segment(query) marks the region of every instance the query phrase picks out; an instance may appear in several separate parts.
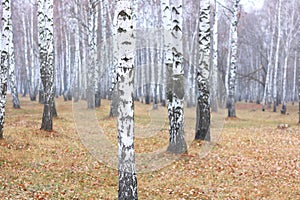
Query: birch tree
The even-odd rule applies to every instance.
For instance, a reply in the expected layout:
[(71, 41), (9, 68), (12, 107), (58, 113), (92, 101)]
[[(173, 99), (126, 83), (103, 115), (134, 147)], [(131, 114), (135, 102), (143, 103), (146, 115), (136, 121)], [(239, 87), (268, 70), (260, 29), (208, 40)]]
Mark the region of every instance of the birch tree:
[(237, 69), (238, 49), (238, 35), (237, 31), (238, 19), (238, 12), (240, 0), (236, 0), (234, 1), (233, 10), (233, 15), (231, 21), (231, 31), (230, 29), (231, 35), (231, 57), (229, 73), (228, 97), (227, 103), (228, 111), (228, 117), (236, 117), (235, 102), (235, 93), (236, 75)]
[(296, 26), (298, 22), (298, 21), (295, 16), (295, 1), (292, 1), (292, 3), (286, 3), (285, 18), (287, 22), (285, 25), (284, 29), (285, 35), (285, 43), (284, 50), (285, 54), (283, 72), (283, 84), (282, 88), (283, 92), (282, 97), (282, 107), (281, 112), (282, 114), (286, 114), (287, 108), (286, 109), (287, 99), (287, 78), (288, 62), (292, 43), (295, 39), (297, 34), (298, 34), (298, 26)]
[(299, 106), (298, 110), (299, 120), (298, 118), (298, 123), (300, 123), (300, 72), (298, 75), (298, 108)]
[(52, 111), (54, 104), (54, 93), (53, 89), (54, 77), (54, 51), (53, 28), (53, 0), (38, 0), (38, 31), (39, 35), (38, 40), (39, 46), (40, 64), (40, 68), (41, 78), (44, 90), (44, 108), (41, 129), (43, 130), (52, 131), (53, 127), (52, 119), (53, 115), (52, 116), (53, 111)]
[(270, 27), (271, 30), (270, 31), (272, 32), (270, 36), (270, 49), (268, 57), (268, 61), (266, 78), (265, 85), (264, 94), (262, 104), (262, 111), (265, 111), (265, 106), (267, 100), (268, 102), (268, 108), (270, 108), (271, 102), (272, 83), (273, 65), (272, 66), (274, 47), (275, 30), (275, 23), (274, 21), (272, 26), (272, 21), (273, 20), (269, 19)]
[(277, 90), (278, 72), (279, 58), (280, 50), (281, 34), (282, 30), (281, 29), (281, 16), (282, 0), (280, 0), (278, 1), (277, 10), (277, 41), (276, 46), (275, 59), (274, 64), (275, 62), (274, 68), (273, 85), (273, 112), (276, 112), (277, 108)]
[(184, 70), (182, 60), (183, 62), (183, 56), (182, 39), (183, 35), (182, 30), (182, 0), (174, 0), (170, 6), (171, 10), (172, 28), (172, 51), (173, 61), (172, 65), (166, 65), (172, 69), (168, 69), (171, 75), (170, 80), (168, 91), (168, 106), (169, 130), (170, 134), (169, 145), (167, 151), (177, 154), (183, 153), (187, 151), (187, 146), (185, 141), (184, 130)]
[[(10, 86), (13, 104), (13, 107), (16, 108), (20, 108), (20, 104), (18, 96), (18, 93), (16, 85), (15, 66), (15, 56), (14, 45), (13, 40), (14, 42), (13, 28), (11, 14), (11, 5), (10, 6), (6, 8), (8, 9), (7, 12), (9, 12), (9, 16), (11, 16), (7, 19), (8, 21), (9, 29), (10, 31), (8, 32), (9, 44), (9, 66), (8, 73), (10, 82)], [(9, 0), (9, 4), (11, 4), (11, 0), (10, 2)]]
[(294, 60), (294, 71), (293, 75), (294, 73), (293, 79), (293, 83), (292, 98), (292, 103), (294, 106), (295, 98), (296, 88), (297, 72), (297, 61), (298, 57), (297, 55), (297, 51), (295, 51)]
[[(73, 90), (74, 102), (77, 102), (79, 99), (79, 92), (80, 94), (79, 87), (79, 79), (80, 79), (79, 75), (79, 71), (81, 66), (80, 51), (80, 40), (79, 27), (79, 23), (78, 19), (73, 21), (73, 30), (75, 34), (75, 44), (74, 69), (75, 72), (74, 73)], [(79, 6), (77, 2), (76, 2), (74, 6), (74, 11), (76, 16), (77, 15), (79, 14), (78, 9)]]
[(88, 59), (89, 64), (88, 71), (88, 83), (87, 96), (88, 108), (93, 109), (91, 108), (95, 108), (95, 83), (96, 85), (95, 78), (95, 72), (97, 56), (96, 50), (97, 46), (96, 25), (96, 16), (97, 18), (96, 12), (97, 14), (96, 6), (97, 0), (89, 0), (89, 17), (88, 21), (89, 25), (88, 40), (89, 44)]
[[(164, 37), (163, 40), (163, 46), (164, 54), (162, 70), (162, 81), (164, 86), (162, 88), (162, 106), (165, 106), (166, 104), (166, 93), (167, 73), (167, 69), (172, 67), (173, 60), (171, 46), (170, 40), (169, 39)], [(171, 23), (172, 21), (171, 17), (170, 0), (161, 0), (162, 20), (162, 26), (164, 30), (172, 32), (172, 25)]]
[(118, 163), (119, 184), (118, 199), (138, 199), (136, 169), (135, 164), (134, 141), (134, 102), (133, 98), (134, 88), (134, 53), (135, 43), (133, 30), (134, 30), (132, 19), (132, 2), (128, 0), (116, 0), (115, 24), (117, 43), (118, 54), (117, 75), (119, 97), (118, 114), (118, 157), (119, 165)]
[(212, 111), (217, 113), (218, 109), (217, 91), (218, 87), (218, 23), (219, 19), (218, 15), (219, 7), (217, 1), (215, 0), (215, 10), (214, 15), (213, 34), (213, 63), (211, 71), (212, 75), (211, 76), (212, 91), (211, 100)]
[(12, 31), (9, 22), (11, 18), (11, 11), (10, 13), (11, 5), (11, 1), (9, 0), (2, 0), (2, 25), (1, 46), (1, 59), (0, 80), (0, 85), (1, 89), (0, 98), (0, 139), (4, 138), (3, 137), (4, 124), (5, 116), (6, 94), (7, 94), (7, 72), (9, 65), (9, 61), (10, 39), (9, 37), (11, 33), (10, 32)]
[(199, 53), (200, 51), (199, 69), (198, 67), (196, 78), (198, 86), (197, 112), (196, 127), (196, 131), (195, 140), (205, 140), (210, 141), (210, 100), (209, 81), (210, 59), (210, 35), (211, 37), (210, 30), (210, 0), (201, 0), (200, 3), (200, 10), (199, 33)]

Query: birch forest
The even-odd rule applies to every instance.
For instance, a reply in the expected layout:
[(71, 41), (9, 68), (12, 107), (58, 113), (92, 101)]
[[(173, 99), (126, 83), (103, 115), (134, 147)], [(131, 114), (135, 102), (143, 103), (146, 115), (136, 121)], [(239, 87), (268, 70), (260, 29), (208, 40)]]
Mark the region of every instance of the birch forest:
[(0, 172), (0, 199), (7, 199), (233, 199), (299, 199), (300, 145), (299, 125), (300, 121), (300, 19), (298, 14), (300, 2), (296, 0), (264, 0), (259, 3), (253, 0), (201, 0), (195, 1), (165, 0), (1, 0), (0, 14), (1, 18), (0, 121)]

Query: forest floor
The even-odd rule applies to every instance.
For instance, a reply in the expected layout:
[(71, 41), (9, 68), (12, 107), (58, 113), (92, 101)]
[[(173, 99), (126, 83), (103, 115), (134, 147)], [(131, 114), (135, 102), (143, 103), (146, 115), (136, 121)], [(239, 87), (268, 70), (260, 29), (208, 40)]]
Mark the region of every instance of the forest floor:
[[(211, 143), (188, 140), (188, 153), (178, 157), (173, 157), (174, 161), (159, 162), (155, 165), (146, 164), (138, 166), (138, 194), (140, 199), (246, 199), (300, 199), (300, 132), (298, 122), (298, 106), (288, 105), (288, 115), (282, 115), (278, 112), (274, 113), (270, 110), (261, 113), (260, 105), (245, 103), (237, 103), (237, 118), (220, 120), (215, 126), (219, 128), (211, 131), (215, 141)], [(0, 199), (117, 199), (118, 183), (118, 173), (114, 168), (107, 165), (103, 155), (97, 155), (91, 140), (85, 138), (92, 137), (88, 133), (90, 127), (86, 124), (87, 134), (84, 129), (84, 124), (75, 119), (80, 113), (72, 111), (72, 102), (64, 102), (61, 98), (56, 100), (59, 118), (54, 119), (54, 132), (40, 131), (43, 106), (35, 102), (30, 102), (28, 98), (20, 97), (21, 109), (13, 109), (9, 96), (7, 107), (4, 139), (0, 141)], [(152, 106), (135, 103), (136, 109), (136, 130), (138, 134), (145, 134), (135, 140), (136, 154), (163, 149), (168, 143), (168, 135), (165, 109), (159, 107), (158, 111), (150, 112)], [(112, 145), (117, 143), (116, 119), (107, 117), (109, 110), (109, 101), (102, 101), (102, 105), (95, 113), (103, 132)], [(186, 135), (193, 135), (194, 126), (191, 120), (195, 109), (186, 109)], [(290, 124), (289, 128), (278, 128), (278, 124)], [(90, 118), (83, 111), (83, 118)], [(112, 167), (117, 159), (112, 159)], [(169, 156), (160, 152), (160, 156)], [(103, 147), (101, 141), (98, 146)]]

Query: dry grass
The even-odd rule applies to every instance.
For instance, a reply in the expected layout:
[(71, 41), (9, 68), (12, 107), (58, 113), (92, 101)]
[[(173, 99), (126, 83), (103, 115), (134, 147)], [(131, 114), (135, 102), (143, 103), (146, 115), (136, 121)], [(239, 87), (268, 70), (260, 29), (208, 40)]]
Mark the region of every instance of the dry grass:
[[(281, 199), (300, 199), (300, 138), (298, 120), (297, 107), (289, 105), (288, 109), (289, 115), (283, 115), (269, 111), (261, 112), (259, 105), (239, 103), (237, 107), (237, 119), (227, 119), (220, 139), (214, 142), (214, 147), (210, 153), (204, 157), (200, 157), (199, 153), (206, 144), (199, 142), (192, 142), (189, 146), (189, 153), (182, 156), (172, 163), (155, 172), (138, 174), (139, 199)], [(76, 132), (74, 122), (71, 102), (63, 102), (61, 99), (57, 100), (58, 118), (54, 120), (55, 131), (50, 133), (39, 130), (42, 116), (42, 106), (35, 102), (31, 102), (26, 98), (21, 98), (22, 109), (14, 110), (10, 102), (8, 103), (4, 136), (4, 140), (0, 141), (0, 199), (117, 199), (118, 182), (117, 171), (104, 165), (91, 155)], [(145, 112), (152, 108), (136, 102), (136, 122), (137, 126), (136, 153), (143, 153), (167, 146), (168, 142), (167, 122), (165, 124), (165, 111), (160, 107), (158, 113)], [(109, 105), (108, 101), (103, 101), (103, 105), (97, 110), (96, 115), (105, 135), (111, 143), (116, 144), (116, 120), (108, 117)], [(287, 123), (292, 126), (287, 129), (277, 129), (277, 124)], [(188, 123), (187, 134), (193, 135), (193, 126)], [(151, 122), (152, 114), (156, 115), (159, 120)], [(192, 108), (185, 112), (193, 112)]]

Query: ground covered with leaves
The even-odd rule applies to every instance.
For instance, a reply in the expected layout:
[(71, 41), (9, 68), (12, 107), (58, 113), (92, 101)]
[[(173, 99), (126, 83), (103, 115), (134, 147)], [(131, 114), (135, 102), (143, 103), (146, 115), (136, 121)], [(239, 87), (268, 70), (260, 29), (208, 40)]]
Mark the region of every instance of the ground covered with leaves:
[[(273, 199), (300, 199), (300, 139), (297, 106), (288, 105), (288, 115), (282, 115), (269, 110), (262, 112), (259, 105), (253, 104), (237, 103), (237, 119), (224, 119), (224, 127), (215, 141), (210, 144), (203, 142), (188, 141), (189, 148), (188, 153), (176, 158), (166, 165), (158, 164), (164, 167), (151, 168), (138, 173), (138, 190), (140, 199)], [(65, 102), (61, 99), (56, 99), (59, 118), (54, 119), (54, 132), (45, 132), (40, 130), (43, 105), (28, 100), (28, 98), (20, 97), (22, 109), (13, 109), (11, 102), (8, 102), (4, 135), (4, 139), (0, 141), (0, 199), (117, 199), (118, 181), (116, 169), (107, 165), (90, 151), (88, 146), (83, 141), (82, 134), (78, 134), (72, 110), (72, 102)], [(160, 106), (158, 111), (150, 112), (152, 106), (136, 103), (136, 113), (137, 133), (152, 133), (136, 139), (135, 144), (137, 153), (150, 152), (168, 145), (168, 137), (167, 124), (165, 120), (166, 110)], [(95, 113), (103, 132), (112, 144), (117, 144), (116, 119), (108, 117), (109, 109), (109, 101), (102, 101), (102, 105)], [(194, 124), (187, 122), (186, 133), (193, 135)], [(187, 109), (187, 121), (192, 114), (195, 109)], [(204, 145), (211, 147), (209, 152), (202, 154)], [(159, 129), (152, 130), (150, 126), (155, 127), (159, 125)], [(280, 124), (289, 124), (289, 127), (281, 127)], [(158, 155), (169, 156), (162, 153)], [(159, 122), (165, 121), (163, 125)]]

